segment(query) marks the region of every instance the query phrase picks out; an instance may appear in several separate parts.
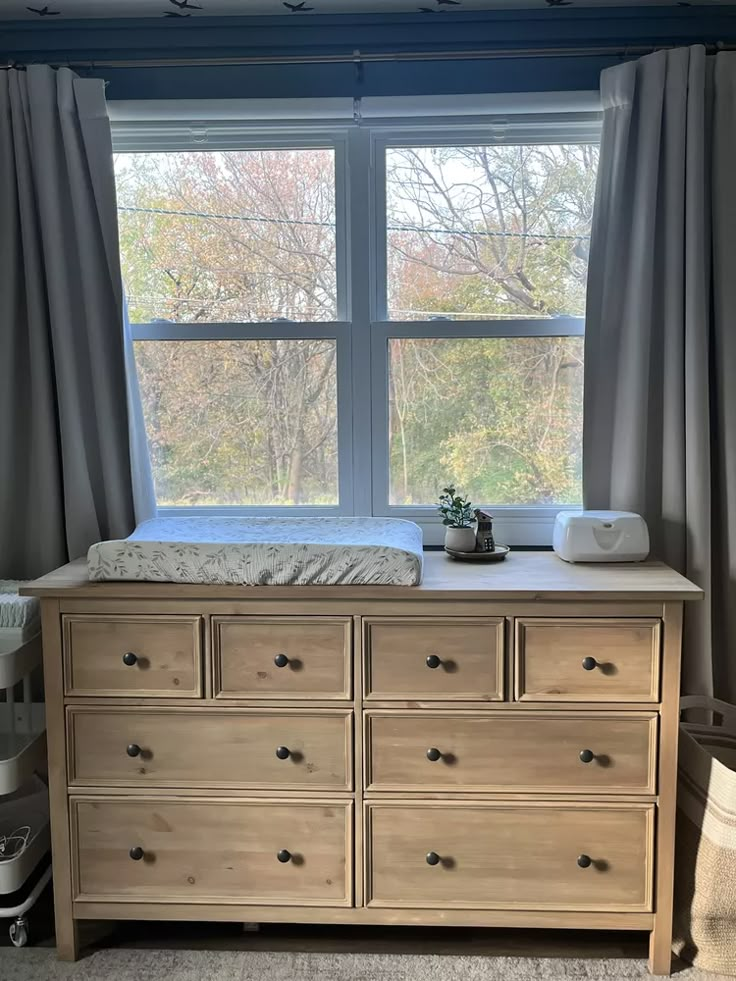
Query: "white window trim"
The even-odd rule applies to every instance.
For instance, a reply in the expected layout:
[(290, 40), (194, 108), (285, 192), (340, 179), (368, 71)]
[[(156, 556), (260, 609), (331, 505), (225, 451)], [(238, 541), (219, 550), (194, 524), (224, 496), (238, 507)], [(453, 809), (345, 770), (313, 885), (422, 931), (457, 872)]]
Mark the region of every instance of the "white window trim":
[[(454, 119), (390, 118), (366, 126), (356, 110), (354, 122), (303, 121), (285, 126), (281, 119), (268, 126), (260, 115), (256, 121), (218, 119), (191, 121), (176, 120), (112, 121), (115, 152), (150, 152), (190, 148), (222, 149), (328, 147), (335, 151), (336, 203), (337, 321), (325, 323), (132, 324), (133, 340), (199, 340), (331, 338), (337, 345), (337, 401), (339, 506), (159, 508), (160, 514), (260, 514), (265, 515), (296, 514), (300, 516), (368, 514), (407, 518), (423, 526), (425, 545), (441, 545), (444, 531), (435, 508), (389, 505), (388, 440), (388, 339), (394, 337), (448, 337), (448, 323), (433, 321), (386, 321), (385, 149), (390, 146), (451, 145), (461, 143), (598, 142), (601, 122), (592, 113), (472, 117), (472, 122)], [(583, 318), (565, 317), (552, 319), (452, 321), (451, 337), (580, 336), (585, 332)], [(572, 506), (508, 507), (492, 505), (498, 539), (513, 545), (550, 545), (555, 514)]]

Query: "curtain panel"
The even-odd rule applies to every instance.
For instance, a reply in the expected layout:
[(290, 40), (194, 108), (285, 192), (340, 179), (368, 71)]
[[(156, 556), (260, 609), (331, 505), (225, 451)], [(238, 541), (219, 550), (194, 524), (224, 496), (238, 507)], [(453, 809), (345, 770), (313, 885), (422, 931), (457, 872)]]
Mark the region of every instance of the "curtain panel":
[(138, 521), (154, 513), (154, 498), (134, 371), (126, 372), (126, 359), (132, 369), (132, 349), (125, 335), (111, 136), (102, 80), (77, 78), (70, 70), (33, 65), (26, 70), (0, 71), (0, 434), (0, 578), (32, 578), (85, 553), (92, 542), (128, 535)]
[(709, 57), (702, 46), (659, 52), (602, 72), (603, 133), (591, 246), (586, 328), (583, 475), (585, 507), (633, 510), (644, 515), (650, 528), (653, 552), (705, 589), (704, 603), (689, 604), (686, 611), (683, 686), (690, 693), (713, 693), (736, 702), (736, 54), (723, 52)]

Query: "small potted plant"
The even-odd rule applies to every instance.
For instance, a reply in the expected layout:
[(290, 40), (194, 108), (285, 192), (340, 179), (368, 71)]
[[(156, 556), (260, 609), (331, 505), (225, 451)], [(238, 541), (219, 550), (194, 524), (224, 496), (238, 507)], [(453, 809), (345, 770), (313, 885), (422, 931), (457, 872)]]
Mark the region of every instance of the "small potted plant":
[(444, 488), (439, 498), (438, 510), (446, 527), (445, 538), (445, 547), (454, 551), (467, 552), (472, 552), (476, 549), (475, 520), (474, 507), (470, 500), (457, 494), (454, 486)]

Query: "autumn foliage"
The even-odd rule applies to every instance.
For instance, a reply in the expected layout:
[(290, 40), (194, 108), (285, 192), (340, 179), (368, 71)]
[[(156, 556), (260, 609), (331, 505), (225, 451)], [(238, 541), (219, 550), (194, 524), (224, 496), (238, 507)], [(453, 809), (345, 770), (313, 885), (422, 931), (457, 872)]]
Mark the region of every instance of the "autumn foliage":
[[(261, 323), (260, 337), (239, 340), (137, 341), (136, 353), (158, 497), (160, 504), (335, 504), (338, 499), (336, 342), (325, 338), (273, 339), (270, 321), (320, 322), (337, 319), (334, 151), (318, 148), (121, 154), (117, 160), (121, 255), (133, 322)], [(395, 504), (431, 504), (439, 488), (453, 481), (481, 505), (560, 503), (579, 501), (582, 409), (582, 339), (568, 336), (524, 336), (527, 320), (583, 315), (588, 243), (597, 158), (593, 145), (390, 148), (387, 155), (387, 314), (394, 321), (442, 321), (442, 336), (399, 338), (389, 341), (390, 501)], [(488, 322), (488, 332), (507, 336), (458, 337), (464, 321)]]

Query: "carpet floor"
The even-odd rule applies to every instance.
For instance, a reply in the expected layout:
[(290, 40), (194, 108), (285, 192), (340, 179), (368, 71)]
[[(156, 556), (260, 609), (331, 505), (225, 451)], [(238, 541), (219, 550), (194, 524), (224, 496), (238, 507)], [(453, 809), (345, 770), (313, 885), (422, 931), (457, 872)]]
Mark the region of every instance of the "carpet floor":
[[(244, 930), (242, 924), (151, 922), (84, 922), (79, 930), (83, 947), (81, 959), (73, 964), (57, 962), (54, 945), (51, 894), (47, 891), (29, 917), (33, 946), (17, 949), (10, 946), (6, 921), (0, 921), (0, 981), (637, 981), (649, 978), (646, 965), (648, 934), (639, 932), (618, 932), (444, 928), (435, 930), (412, 927), (375, 927), (281, 924), (262, 924), (258, 930)], [(673, 967), (673, 981), (728, 981), (681, 964)]]
[[(0, 978), (4, 981), (631, 981), (648, 977), (645, 960), (632, 958), (519, 957), (452, 954), (347, 953), (246, 950), (201, 950), (107, 949), (95, 951), (74, 964), (59, 963), (52, 948), (6, 949), (0, 949)], [(719, 975), (707, 974), (686, 967), (676, 972), (676, 981), (717, 981)]]

